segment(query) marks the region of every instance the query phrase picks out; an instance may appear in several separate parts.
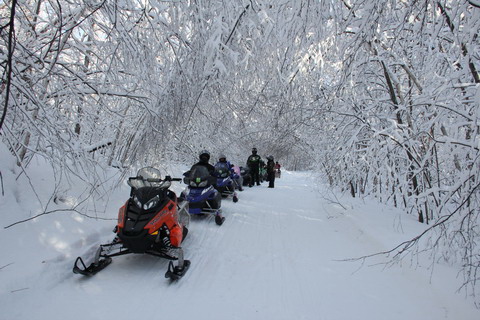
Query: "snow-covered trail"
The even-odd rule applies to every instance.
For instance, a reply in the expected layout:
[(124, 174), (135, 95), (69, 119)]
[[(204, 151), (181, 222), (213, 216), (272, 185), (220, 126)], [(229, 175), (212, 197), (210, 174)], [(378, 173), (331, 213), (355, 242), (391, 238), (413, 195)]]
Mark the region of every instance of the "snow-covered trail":
[[(168, 262), (151, 256), (133, 255), (115, 258), (109, 267), (89, 279), (70, 272), (74, 260), (51, 260), (26, 279), (12, 279), (0, 297), (0, 319), (115, 319), (150, 318), (173, 319), (403, 319), (478, 319), (480, 314), (461, 294), (455, 294), (456, 281), (445, 287), (445, 281), (436, 281), (436, 277), (456, 275), (454, 269), (436, 267), (433, 279), (430, 271), (417, 260), (413, 266), (408, 260), (404, 264), (386, 268), (376, 264), (380, 258), (369, 260), (363, 265), (340, 260), (385, 250), (409, 236), (400, 230), (420, 228), (413, 220), (399, 221), (390, 215), (374, 212), (367, 206), (341, 206), (323, 199), (318, 191), (313, 189), (313, 180), (305, 173), (285, 172), (281, 179), (276, 179), (276, 189), (268, 189), (265, 183), (259, 187), (248, 188), (239, 194), (240, 200), (237, 204), (225, 199), (222, 205), (227, 221), (219, 228), (211, 218), (192, 219), (189, 234), (183, 245), (186, 257), (193, 263), (183, 279), (172, 283), (164, 277)], [(72, 255), (82, 254), (88, 247), (78, 245), (71, 247)], [(100, 240), (109, 240), (113, 235), (105, 230), (113, 223), (107, 222), (99, 229), (107, 233)]]

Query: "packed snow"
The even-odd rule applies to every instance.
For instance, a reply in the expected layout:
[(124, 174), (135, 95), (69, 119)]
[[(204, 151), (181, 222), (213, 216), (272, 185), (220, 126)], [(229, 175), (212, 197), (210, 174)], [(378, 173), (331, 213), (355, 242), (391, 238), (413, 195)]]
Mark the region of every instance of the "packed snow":
[[(408, 255), (398, 263), (388, 264), (391, 257), (377, 256), (364, 260), (349, 260), (389, 249), (415, 236), (427, 227), (415, 221), (414, 217), (394, 209), (332, 193), (309, 172), (284, 171), (274, 189), (267, 188), (267, 183), (240, 191), (238, 204), (224, 199), (222, 206), (226, 221), (222, 226), (217, 226), (211, 217), (192, 217), (189, 234), (183, 244), (186, 258), (191, 261), (190, 270), (181, 280), (172, 282), (164, 277), (169, 261), (146, 255), (130, 255), (114, 258), (112, 264), (91, 278), (71, 273), (76, 256), (88, 258), (100, 243), (111, 241), (118, 210), (130, 194), (126, 183), (110, 191), (119, 177), (113, 169), (106, 169), (104, 174), (112, 177), (107, 183), (96, 187), (101, 199), (89, 205), (81, 182), (74, 180), (56, 186), (57, 199), (50, 198), (59, 177), (55, 177), (48, 164), (36, 159), (27, 177), (3, 149), (0, 165), (3, 185), (0, 196), (1, 243), (0, 270), (0, 319), (10, 320), (21, 319), (195, 319), (391, 319), (480, 319), (480, 311), (474, 307), (474, 299), (458, 289), (462, 282), (455, 267), (439, 262), (434, 264), (428, 254)], [(170, 165), (166, 173), (178, 177), (186, 167)], [(185, 186), (178, 182), (172, 189), (179, 193)], [(45, 211), (50, 212), (22, 223), (15, 224)], [(76, 205), (77, 211), (61, 211)]]

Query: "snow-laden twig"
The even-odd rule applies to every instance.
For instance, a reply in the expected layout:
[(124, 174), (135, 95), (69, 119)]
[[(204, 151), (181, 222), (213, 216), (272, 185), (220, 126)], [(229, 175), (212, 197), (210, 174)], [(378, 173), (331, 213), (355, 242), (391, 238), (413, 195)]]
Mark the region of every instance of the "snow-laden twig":
[(14, 34), (15, 30), (14, 26), (15, 18), (15, 13), (17, 2), (17, 0), (12, 0), (11, 4), (10, 13), (9, 30), (8, 39), (8, 43), (7, 66), (6, 85), (5, 96), (4, 109), (2, 115), (0, 119), (0, 131), (2, 130), (3, 124), (5, 120), (9, 103), (11, 83), (12, 77), (12, 64), (14, 47), (13, 42), (14, 44)]
[(0, 183), (2, 191), (2, 196), (6, 195), (5, 194), (4, 192), (3, 177), (1, 171), (0, 172)]
[(11, 263), (9, 263), (5, 265), (0, 267), (0, 271), (1, 270), (9, 266), (15, 264), (13, 262)]

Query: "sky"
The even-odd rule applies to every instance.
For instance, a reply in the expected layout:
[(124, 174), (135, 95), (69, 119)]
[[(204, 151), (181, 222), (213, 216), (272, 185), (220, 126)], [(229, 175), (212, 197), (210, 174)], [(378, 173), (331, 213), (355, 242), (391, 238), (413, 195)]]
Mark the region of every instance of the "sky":
[[(98, 171), (111, 179), (97, 187), (97, 199), (94, 204), (88, 203), (85, 184), (73, 178), (60, 180), (52, 171), (49, 164), (39, 159), (32, 160), (27, 176), (17, 167), (4, 146), (0, 145), (0, 167), (3, 185), (0, 196), (0, 249), (0, 320), (33, 319), (127, 319), (131, 318), (220, 319), (414, 319), (480, 319), (480, 310), (475, 308), (475, 299), (459, 289), (463, 281), (458, 266), (447, 264), (421, 251), (423, 242), (400, 261), (390, 264), (391, 257), (377, 256), (367, 259), (349, 260), (390, 249), (422, 232), (427, 226), (416, 222), (415, 216), (378, 204), (373, 200), (361, 200), (330, 191), (309, 172), (285, 171), (272, 190), (265, 183), (239, 192), (239, 202), (234, 203), (229, 199), (222, 200), (222, 209), (227, 221), (218, 227), (212, 217), (192, 217), (188, 235), (183, 244), (186, 259), (191, 260), (191, 267), (183, 278), (175, 282), (163, 278), (169, 261), (146, 255), (129, 255), (115, 258), (109, 266), (91, 278), (73, 274), (72, 267), (77, 255), (88, 260), (99, 244), (111, 241), (118, 209), (128, 199), (129, 189), (126, 183), (116, 184), (116, 170), (98, 167)], [(178, 177), (188, 167), (176, 164), (163, 164), (163, 173)], [(50, 213), (28, 221), (10, 226), (16, 222), (40, 214), (42, 205)], [(178, 193), (186, 187), (183, 183), (174, 183), (171, 188)], [(64, 210), (74, 204), (79, 204), (77, 212)], [(56, 189), (56, 204), (51, 196)]]

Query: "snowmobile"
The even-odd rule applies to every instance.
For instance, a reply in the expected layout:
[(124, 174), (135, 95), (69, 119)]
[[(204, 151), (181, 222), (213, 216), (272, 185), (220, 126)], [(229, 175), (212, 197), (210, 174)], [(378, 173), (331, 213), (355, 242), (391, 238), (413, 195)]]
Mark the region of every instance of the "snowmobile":
[(193, 166), (191, 170), (184, 173), (184, 181), (188, 186), (182, 193), (181, 197), (187, 200), (189, 204), (188, 212), (192, 215), (203, 215), (207, 214), (215, 216), (215, 221), (217, 225), (222, 225), (225, 219), (222, 215), (221, 204), (221, 194), (214, 186), (216, 182), (216, 178), (210, 174), (207, 168), (198, 164), (197, 166)]
[(281, 170), (280, 168), (276, 168), (275, 171), (275, 178), (280, 178), (281, 176)]
[(243, 191), (243, 178), (241, 174), (241, 170), (239, 166), (234, 165), (232, 168), (233, 170), (233, 172), (231, 176), (234, 182), (235, 188), (236, 189), (240, 191)]
[(259, 179), (262, 184), (264, 181), (268, 181), (267, 176), (266, 164), (265, 163), (263, 160), (260, 160), (259, 173)]
[[(190, 267), (190, 261), (184, 259), (183, 249), (179, 246), (187, 235), (190, 218), (188, 211), (188, 202), (178, 200), (175, 193), (168, 189), (173, 181), (182, 181), (182, 179), (168, 176), (161, 180), (160, 170), (150, 167), (139, 169), (136, 177), (130, 177), (127, 183), (131, 188), (130, 197), (123, 206), (119, 209), (117, 226), (113, 229), (116, 235), (111, 243), (100, 245), (91, 264), (87, 267), (82, 258), (78, 257), (74, 263), (73, 272), (77, 274), (88, 275), (93, 275), (102, 270), (112, 262), (112, 257), (133, 253), (142, 254), (148, 254), (171, 260), (164, 277), (174, 280), (181, 279)], [(172, 260), (176, 260), (178, 265), (174, 265)]]
[(238, 197), (236, 191), (234, 180), (232, 178), (232, 173), (226, 162), (224, 163), (220, 162), (215, 165), (215, 175), (217, 176), (217, 180), (216, 189), (220, 192), (221, 196), (225, 198), (231, 196), (233, 201), (234, 202), (238, 202)]
[(247, 186), (250, 185), (251, 178), (250, 169), (247, 167), (240, 167), (240, 170), (241, 176), (243, 179), (242, 184), (243, 186)]

